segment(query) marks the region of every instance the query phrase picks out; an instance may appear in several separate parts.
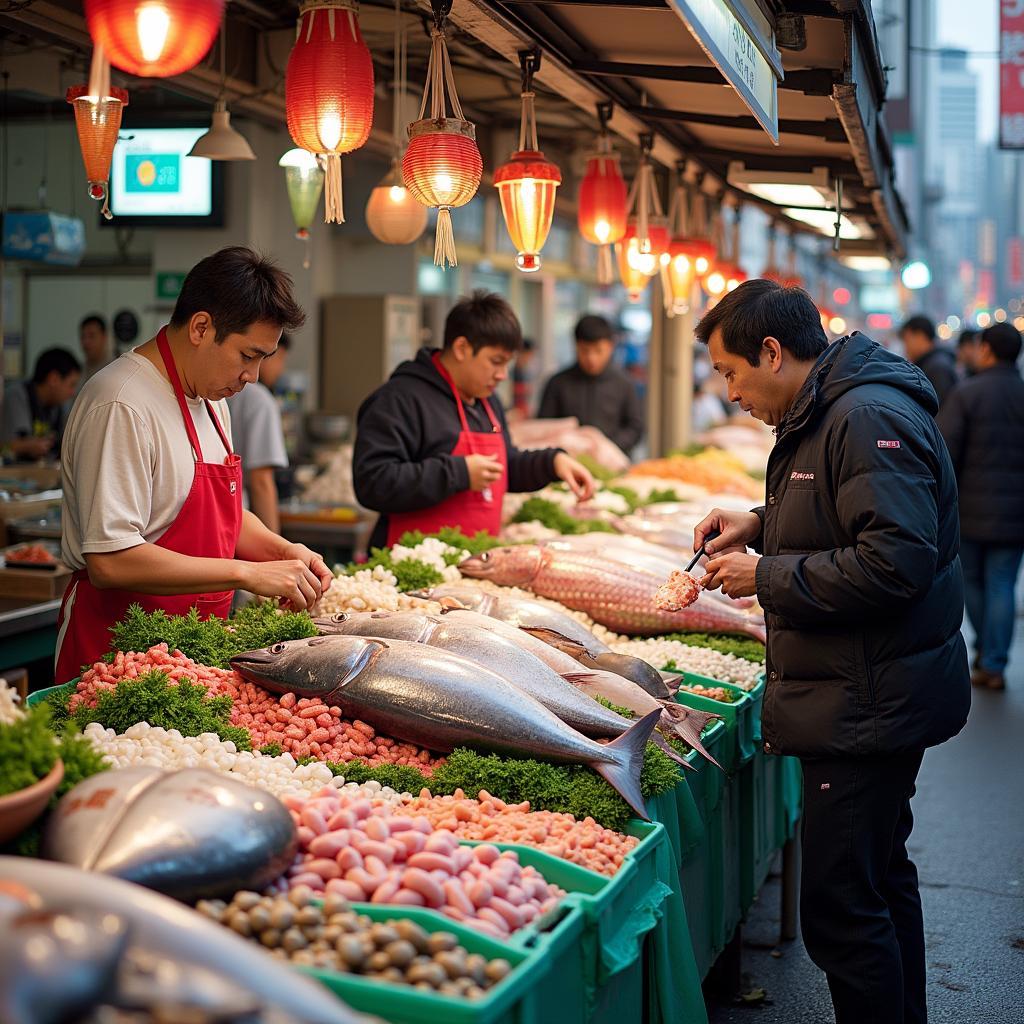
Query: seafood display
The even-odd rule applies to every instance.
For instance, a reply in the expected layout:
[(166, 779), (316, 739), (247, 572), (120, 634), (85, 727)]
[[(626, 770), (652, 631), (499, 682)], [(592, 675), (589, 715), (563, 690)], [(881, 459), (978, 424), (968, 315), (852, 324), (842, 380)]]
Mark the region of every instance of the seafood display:
[(539, 595), (559, 601), (568, 607), (584, 612), (600, 624), (623, 634), (641, 636), (683, 631), (739, 633), (764, 642), (765, 630), (763, 616), (741, 611), (702, 595), (693, 605), (679, 612), (662, 611), (654, 606), (654, 595), (663, 580), (652, 574), (604, 559), (591, 552), (521, 546), (494, 549), (464, 560), (459, 567), (464, 576), (490, 580), (501, 585), (524, 587)]

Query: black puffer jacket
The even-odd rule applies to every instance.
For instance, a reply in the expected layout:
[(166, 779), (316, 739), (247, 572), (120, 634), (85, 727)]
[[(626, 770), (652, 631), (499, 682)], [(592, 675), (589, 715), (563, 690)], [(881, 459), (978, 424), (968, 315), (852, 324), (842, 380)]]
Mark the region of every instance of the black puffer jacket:
[(766, 612), (768, 681), (763, 710), (763, 734), (770, 752), (813, 757), (888, 754), (916, 750), (945, 741), (964, 727), (971, 700), (967, 654), (960, 632), (964, 602), (959, 547), (956, 481), (945, 444), (932, 417), (937, 405), (934, 391), (919, 369), (856, 333), (831, 345), (819, 360), (781, 425), (767, 468), (767, 494), (757, 573), (757, 595)]
[(1024, 381), (1014, 365), (1001, 364), (980, 372), (954, 389), (942, 407), (937, 422), (949, 448), (959, 486), (960, 530), (964, 539), (1002, 545), (1024, 545)]

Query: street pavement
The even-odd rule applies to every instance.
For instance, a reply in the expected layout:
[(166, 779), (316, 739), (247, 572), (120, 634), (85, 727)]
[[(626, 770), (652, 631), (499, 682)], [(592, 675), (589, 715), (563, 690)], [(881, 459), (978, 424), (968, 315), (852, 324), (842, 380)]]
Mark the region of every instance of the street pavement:
[[(931, 1024), (1021, 1024), (1024, 1020), (1024, 617), (1018, 622), (1005, 693), (974, 690), (972, 708), (966, 728), (954, 739), (926, 753), (913, 804), (915, 824), (908, 848), (919, 869), (927, 946), (929, 1017)], [(710, 1024), (832, 1024), (834, 1017), (824, 975), (811, 963), (800, 939), (779, 944), (779, 878), (771, 877), (743, 928), (743, 991), (765, 990), (763, 1003), (709, 1004)]]

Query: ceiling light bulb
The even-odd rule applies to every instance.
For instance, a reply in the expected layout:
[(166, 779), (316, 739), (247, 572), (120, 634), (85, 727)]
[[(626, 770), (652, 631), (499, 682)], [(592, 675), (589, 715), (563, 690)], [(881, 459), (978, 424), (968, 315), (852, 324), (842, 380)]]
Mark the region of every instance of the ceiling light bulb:
[(157, 61), (161, 56), (165, 47), (171, 22), (168, 12), (161, 3), (148, 3), (139, 8), (136, 17), (136, 26), (140, 47), (144, 60), (151, 63)]

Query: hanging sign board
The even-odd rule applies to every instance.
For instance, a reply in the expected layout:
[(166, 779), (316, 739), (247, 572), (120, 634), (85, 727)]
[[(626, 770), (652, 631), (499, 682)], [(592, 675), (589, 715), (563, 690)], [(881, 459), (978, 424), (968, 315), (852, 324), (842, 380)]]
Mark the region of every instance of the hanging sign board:
[(1000, 81), (999, 147), (1003, 149), (1024, 149), (1024, 0), (1000, 0)]
[(735, 89), (774, 143), (778, 144), (778, 119), (777, 84), (783, 77), (781, 58), (774, 44), (774, 34), (768, 21), (754, 6), (728, 0), (670, 0), (671, 4), (716, 67)]

